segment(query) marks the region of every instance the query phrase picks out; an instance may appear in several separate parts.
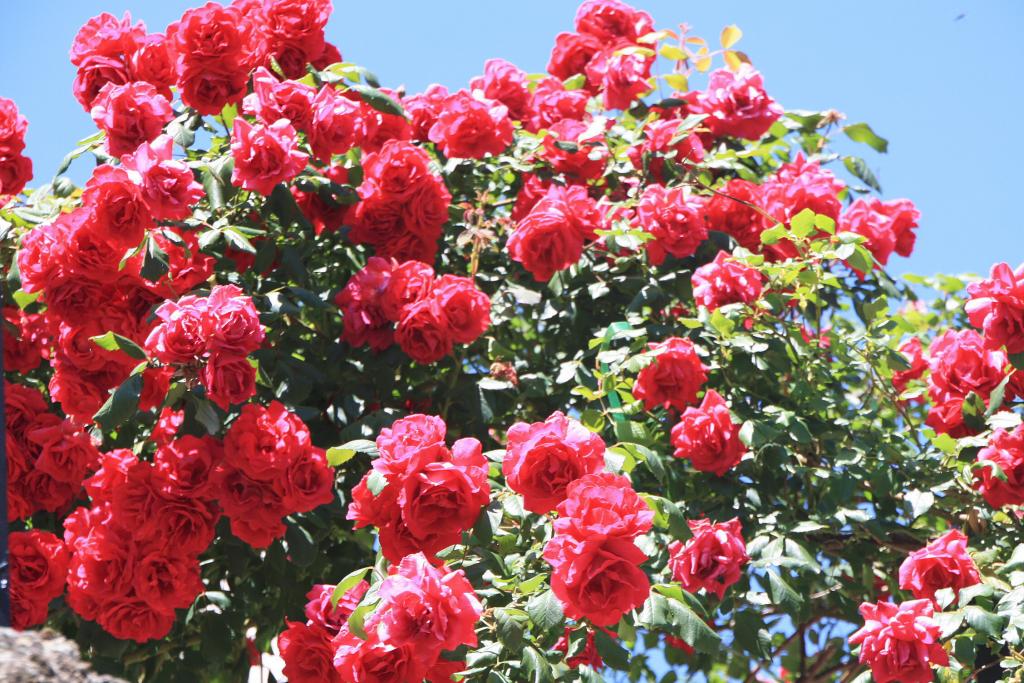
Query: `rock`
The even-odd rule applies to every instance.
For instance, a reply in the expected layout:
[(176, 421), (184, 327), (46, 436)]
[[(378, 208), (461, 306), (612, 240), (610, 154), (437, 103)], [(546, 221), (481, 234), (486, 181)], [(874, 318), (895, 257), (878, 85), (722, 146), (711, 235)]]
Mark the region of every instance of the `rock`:
[(78, 647), (75, 643), (52, 631), (18, 631), (8, 628), (0, 628), (0, 682), (9, 683), (125, 683), (119, 678), (94, 673), (88, 664), (82, 660)]

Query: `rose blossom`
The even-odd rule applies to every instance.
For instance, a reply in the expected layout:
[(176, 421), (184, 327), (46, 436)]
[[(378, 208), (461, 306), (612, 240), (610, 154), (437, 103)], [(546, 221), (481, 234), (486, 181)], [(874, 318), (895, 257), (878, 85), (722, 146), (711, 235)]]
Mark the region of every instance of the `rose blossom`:
[(672, 337), (661, 342), (650, 344), (649, 351), (653, 356), (653, 362), (641, 369), (633, 388), (633, 397), (643, 401), (646, 410), (653, 410), (656, 406), (671, 407), (681, 411), (696, 402), (698, 390), (707, 379), (706, 368), (701, 361), (692, 342), (684, 338)]
[(693, 293), (695, 301), (709, 310), (714, 310), (724, 305), (736, 303), (751, 304), (761, 296), (764, 278), (757, 269), (747, 266), (731, 258), (727, 252), (720, 250), (713, 261), (696, 269), (692, 275)]
[(859, 661), (870, 666), (872, 675), (877, 683), (930, 683), (933, 679), (932, 664), (946, 666), (950, 660), (939, 642), (940, 626), (933, 618), (933, 607), (930, 600), (921, 599), (904, 602), (898, 605), (889, 602), (863, 603), (859, 610), (865, 621), (864, 626), (849, 638), (850, 645), (861, 645)]
[[(993, 433), (986, 447), (980, 450), (977, 457), (979, 466), (974, 471), (974, 487), (981, 492), (987, 503), (995, 508), (1011, 505), (1024, 505), (1024, 426), (1019, 426), (1010, 432), (1000, 429)], [(1005, 481), (995, 475), (995, 467), (999, 468), (1005, 477)]]
[(954, 529), (933, 541), (921, 549), (910, 553), (899, 568), (899, 588), (911, 591), (915, 598), (927, 598), (933, 600), (938, 589), (952, 588), (956, 594), (962, 588), (980, 583), (981, 579), (977, 566), (967, 551), (967, 537), (961, 532)]
[(727, 589), (741, 579), (743, 566), (749, 561), (741, 531), (741, 526), (737, 517), (726, 522), (716, 523), (704, 519), (688, 522), (693, 535), (685, 544), (675, 540), (669, 547), (670, 554), (669, 565), (673, 576), (688, 592), (695, 592), (702, 588), (722, 599)]
[(695, 469), (721, 476), (738, 464), (747, 450), (739, 437), (739, 426), (732, 421), (727, 404), (715, 390), (709, 388), (699, 408), (687, 407), (671, 432), (671, 443), (675, 449), (674, 457), (690, 460)]
[(304, 169), (309, 157), (297, 147), (296, 130), (287, 120), (281, 119), (269, 126), (249, 124), (244, 118), (239, 117), (234, 120), (231, 149), (235, 163), (231, 178), (232, 184), (269, 196), (277, 184), (290, 181)]

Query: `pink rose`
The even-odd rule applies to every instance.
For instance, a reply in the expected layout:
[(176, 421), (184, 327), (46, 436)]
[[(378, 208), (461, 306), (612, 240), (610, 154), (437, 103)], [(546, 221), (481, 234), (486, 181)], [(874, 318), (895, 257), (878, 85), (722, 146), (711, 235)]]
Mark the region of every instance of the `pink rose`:
[(980, 583), (981, 579), (976, 565), (967, 550), (967, 537), (961, 532), (954, 529), (933, 541), (921, 549), (910, 553), (899, 568), (899, 588), (911, 591), (915, 598), (925, 598), (933, 600), (938, 589), (952, 588), (956, 594), (962, 588)]
[(736, 303), (751, 304), (761, 296), (764, 278), (758, 270), (733, 260), (727, 252), (719, 251), (713, 262), (704, 265), (695, 270), (692, 277), (693, 292), (695, 301), (709, 310), (715, 310), (721, 306)]
[(673, 576), (688, 592), (695, 592), (702, 588), (722, 599), (727, 589), (741, 579), (743, 566), (749, 561), (739, 519), (734, 518), (724, 523), (714, 523), (707, 519), (688, 522), (693, 535), (685, 544), (675, 540), (669, 547), (670, 554), (669, 565)]
[(108, 84), (100, 91), (93, 104), (90, 114), (97, 126), (106, 133), (105, 149), (114, 157), (134, 152), (140, 144), (152, 141), (162, 132), (163, 126), (173, 118), (173, 111), (168, 100), (149, 83), (136, 82), (123, 85)]
[(930, 600), (921, 599), (904, 602), (898, 605), (889, 602), (863, 603), (859, 610), (865, 621), (864, 626), (849, 638), (850, 645), (861, 645), (859, 662), (870, 665), (873, 679), (879, 683), (930, 683), (933, 679), (932, 665), (946, 666), (950, 660), (939, 642), (940, 626), (933, 618), (933, 607)]
[(234, 121), (231, 149), (235, 164), (231, 179), (235, 185), (269, 196), (277, 184), (290, 181), (304, 169), (309, 157), (297, 147), (297, 132), (287, 120), (282, 119), (269, 126), (249, 124), (243, 117), (237, 117)]

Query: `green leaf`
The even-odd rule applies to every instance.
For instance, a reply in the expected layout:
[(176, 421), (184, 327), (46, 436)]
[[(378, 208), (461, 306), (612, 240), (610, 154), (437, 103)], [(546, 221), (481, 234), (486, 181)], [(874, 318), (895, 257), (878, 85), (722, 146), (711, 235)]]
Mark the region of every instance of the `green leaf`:
[(109, 430), (120, 425), (138, 410), (138, 403), (143, 387), (143, 378), (141, 374), (133, 374), (118, 387), (113, 392), (107, 400), (95, 414), (92, 419), (104, 430)]
[(1020, 370), (1024, 370), (1024, 352), (1009, 355), (1009, 359), (1014, 368)]
[(769, 591), (773, 603), (780, 606), (788, 613), (793, 614), (799, 611), (803, 603), (802, 597), (773, 569), (768, 569), (767, 572), (769, 579)]
[(915, 519), (927, 513), (935, 503), (935, 496), (929, 491), (911, 490), (906, 492), (904, 497), (909, 509), (911, 519)]
[(147, 358), (145, 351), (133, 341), (127, 338), (110, 331), (102, 335), (90, 337), (91, 340), (101, 348), (108, 351), (121, 350), (131, 357), (138, 360), (143, 360)]
[(990, 637), (998, 637), (1001, 633), (1006, 624), (1007, 620), (1005, 617), (995, 614), (975, 605), (970, 605), (964, 609), (964, 613), (967, 624), (977, 632)]
[(718, 651), (721, 645), (721, 637), (695, 612), (687, 605), (678, 600), (669, 598), (653, 591), (638, 616), (638, 623), (654, 630), (667, 631), (683, 640), (701, 652), (713, 653)]
[(843, 159), (844, 166), (852, 175), (862, 181), (870, 188), (880, 192), (882, 191), (879, 181), (875, 175), (868, 166), (865, 160), (859, 157), (851, 156), (845, 156)]
[(368, 614), (373, 611), (378, 603), (378, 601), (374, 600), (359, 605), (352, 613), (349, 617), (347, 623), (351, 631), (358, 637), (365, 640), (367, 636), (364, 626), (365, 619)]
[(296, 524), (289, 524), (286, 529), (285, 539), (288, 545), (288, 552), (289, 560), (299, 567), (306, 567), (312, 564), (316, 558), (317, 544), (308, 530)]
[(787, 235), (787, 231), (784, 225), (778, 224), (764, 231), (760, 235), (761, 244), (770, 245), (777, 243)]
[(156, 282), (169, 272), (169, 261), (167, 253), (163, 250), (152, 236), (147, 236), (146, 247), (142, 265), (140, 269), (140, 275), (151, 282)]
[(402, 106), (395, 99), (378, 89), (368, 85), (355, 83), (348, 86), (351, 90), (355, 91), (360, 95), (361, 99), (375, 109), (384, 113), (400, 116), (405, 116)]
[(525, 676), (525, 680), (534, 683), (550, 683), (553, 679), (551, 665), (538, 650), (531, 646), (527, 645), (523, 650), (521, 660), (522, 671)]
[(880, 153), (886, 153), (888, 148), (888, 141), (877, 135), (867, 123), (855, 123), (843, 127), (843, 131), (851, 140), (865, 144)]
[(509, 651), (516, 651), (521, 647), (524, 633), (524, 623), (526, 615), (521, 618), (517, 615), (518, 610), (512, 611), (503, 607), (495, 608), (493, 615), (497, 629), (497, 635), (503, 646)]
[(26, 292), (20, 289), (15, 291), (12, 296), (17, 306), (23, 310), (36, 301), (40, 296), (42, 292), (39, 291), (31, 293)]
[(331, 607), (336, 607), (341, 598), (361, 581), (373, 567), (365, 567), (351, 572), (342, 579), (336, 586), (330, 598)]
[(384, 475), (377, 470), (371, 470), (367, 477), (367, 488), (375, 497), (380, 494), (383, 489), (387, 486), (388, 481)]
[(606, 665), (617, 670), (628, 670), (630, 661), (630, 652), (620, 644), (616, 639), (609, 635), (602, 629), (595, 629), (594, 636), (596, 648)]
[(336, 467), (350, 460), (358, 453), (363, 453), (375, 458), (378, 454), (377, 448), (375, 442), (367, 439), (355, 439), (339, 446), (328, 448), (326, 452), (327, 461), (330, 466)]
[(535, 627), (542, 633), (551, 631), (561, 626), (564, 621), (564, 615), (562, 607), (559, 601), (552, 591), (549, 589), (529, 599), (526, 610)]
[(793, 234), (800, 238), (808, 237), (815, 230), (815, 213), (812, 209), (806, 208), (801, 211), (796, 215), (791, 218), (790, 223), (791, 229)]

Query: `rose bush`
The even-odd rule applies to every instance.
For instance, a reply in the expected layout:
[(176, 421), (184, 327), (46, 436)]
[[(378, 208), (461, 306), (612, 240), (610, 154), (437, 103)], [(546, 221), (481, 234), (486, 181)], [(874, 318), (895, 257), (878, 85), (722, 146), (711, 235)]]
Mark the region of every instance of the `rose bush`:
[[(727, 26), (715, 45), (681, 29), (657, 29), (648, 13), (614, 0), (585, 0), (571, 30), (557, 34), (545, 75), (491, 59), (465, 89), (388, 90), (324, 39), (330, 0), (239, 0), (192, 9), (161, 33), (105, 13), (83, 25), (71, 48), (75, 95), (100, 130), (73, 149), (52, 180), (26, 191), (33, 167), (24, 154), (25, 118), (0, 98), (0, 231), (3, 235), (5, 411), (13, 620), (18, 629), (45, 624), (75, 638), (96, 667), (138, 681), (238, 681), (259, 665), (292, 682), (683, 680), (667, 668), (706, 680), (835, 681), (1019, 680), (1024, 664), (1024, 286), (1019, 268), (997, 263), (989, 278), (889, 276), (885, 264), (912, 253), (920, 216), (910, 200), (883, 200), (867, 161), (849, 152), (857, 142), (884, 153), (887, 143), (865, 123), (844, 124), (841, 113), (784, 109)], [(65, 174), (78, 158), (96, 161), (81, 189)]]

